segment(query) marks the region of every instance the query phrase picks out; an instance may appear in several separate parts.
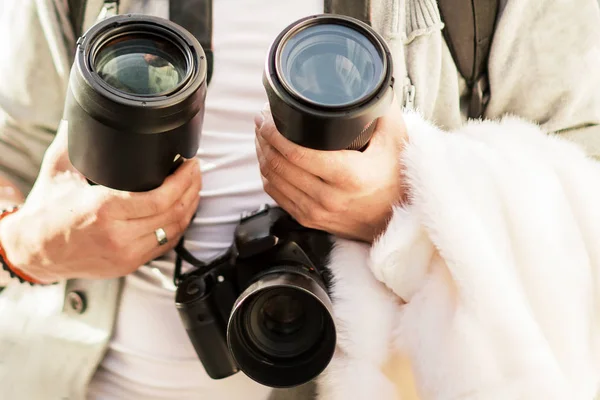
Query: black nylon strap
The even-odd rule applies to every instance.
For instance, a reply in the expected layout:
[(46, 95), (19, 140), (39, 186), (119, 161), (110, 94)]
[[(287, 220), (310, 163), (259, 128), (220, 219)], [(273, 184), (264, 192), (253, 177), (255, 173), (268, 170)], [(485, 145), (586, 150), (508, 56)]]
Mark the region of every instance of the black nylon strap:
[(448, 46), (458, 69), (472, 91), (471, 103), (469, 109), (469, 117), (476, 118), (482, 115), (489, 100), (489, 83), (487, 79), (487, 64), (498, 12), (499, 0), (438, 0), (438, 6), (445, 26), (443, 32)]
[(355, 18), (370, 25), (371, 23), (370, 0), (324, 0), (324, 12), (327, 13), (343, 15)]
[(87, 4), (87, 0), (67, 0), (69, 9), (69, 17), (73, 30), (75, 38), (79, 38), (82, 34), (86, 8)]
[(193, 34), (200, 43), (206, 55), (207, 61), (207, 84), (210, 83), (213, 71), (213, 66), (214, 60), (212, 44), (213, 16), (213, 0), (169, 0), (169, 19), (181, 26)]

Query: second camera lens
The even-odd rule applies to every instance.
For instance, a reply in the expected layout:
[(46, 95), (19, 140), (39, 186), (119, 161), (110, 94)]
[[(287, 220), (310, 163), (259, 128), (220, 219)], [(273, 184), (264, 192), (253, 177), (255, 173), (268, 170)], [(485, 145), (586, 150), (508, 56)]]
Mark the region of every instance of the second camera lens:
[(278, 71), (282, 80), (292, 93), (314, 104), (324, 106), (347, 106), (365, 99), (377, 89), (384, 77), (383, 58), (371, 41), (357, 31), (342, 25), (323, 24), (310, 26), (288, 39), (282, 47)]

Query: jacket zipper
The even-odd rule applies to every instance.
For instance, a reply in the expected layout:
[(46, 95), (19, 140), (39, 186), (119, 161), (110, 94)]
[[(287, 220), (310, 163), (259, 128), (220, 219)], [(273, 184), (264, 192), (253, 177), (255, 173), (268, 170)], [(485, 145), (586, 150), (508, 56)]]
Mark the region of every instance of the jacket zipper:
[(414, 103), (416, 91), (416, 87), (412, 84), (409, 77), (406, 77), (403, 89), (403, 95), (404, 99), (403, 104), (403, 108), (407, 110), (414, 110)]

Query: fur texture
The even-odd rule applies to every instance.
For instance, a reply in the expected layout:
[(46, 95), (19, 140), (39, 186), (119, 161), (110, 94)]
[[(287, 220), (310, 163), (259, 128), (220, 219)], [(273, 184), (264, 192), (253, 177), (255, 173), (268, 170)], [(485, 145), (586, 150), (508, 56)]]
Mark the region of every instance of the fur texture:
[(418, 113), (405, 113), (410, 140), (401, 157), (410, 191), (410, 204), (396, 207), (387, 231), (371, 247), (339, 239), (332, 255), (331, 269), (337, 279), (332, 293), (339, 334), (338, 353), (319, 381), (319, 398), (328, 400), (397, 399), (592, 399), (598, 390), (600, 371), (599, 336), (600, 202), (600, 166), (572, 144), (544, 133), (538, 126), (510, 116), (498, 121), (473, 122), (454, 132), (444, 132), (428, 123)]

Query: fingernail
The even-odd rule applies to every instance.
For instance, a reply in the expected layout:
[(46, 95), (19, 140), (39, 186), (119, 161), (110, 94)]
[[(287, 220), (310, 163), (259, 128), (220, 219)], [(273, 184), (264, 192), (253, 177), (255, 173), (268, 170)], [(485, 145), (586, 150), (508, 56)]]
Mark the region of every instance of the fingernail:
[(192, 158), (189, 163), (190, 172), (193, 176), (194, 175), (199, 171), (199, 163), (197, 159), (196, 158)]
[(264, 122), (264, 117), (261, 110), (261, 114), (254, 117), (255, 127), (260, 130), (261, 129)]

